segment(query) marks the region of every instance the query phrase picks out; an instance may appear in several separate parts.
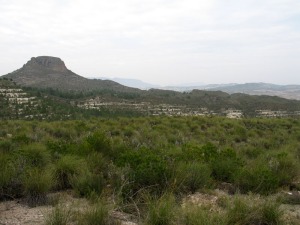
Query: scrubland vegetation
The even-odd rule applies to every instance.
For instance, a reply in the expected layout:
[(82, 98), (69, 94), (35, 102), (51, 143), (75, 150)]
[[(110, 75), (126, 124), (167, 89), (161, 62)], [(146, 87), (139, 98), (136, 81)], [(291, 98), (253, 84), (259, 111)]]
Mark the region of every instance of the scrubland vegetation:
[[(297, 200), (284, 197), (274, 199), (275, 193), (292, 188), (298, 189), (300, 152), (300, 121), (296, 119), (247, 119), (235, 120), (218, 117), (142, 117), (136, 118), (95, 119), (76, 121), (58, 121), (54, 122), (38, 121), (0, 121), (0, 197), (2, 201), (18, 198), (31, 206), (49, 203), (48, 194), (64, 190), (71, 190), (75, 196), (89, 199), (93, 206), (90, 210), (74, 215), (57, 205), (45, 222), (49, 224), (67, 224), (71, 217), (78, 224), (118, 224), (109, 217), (109, 211), (114, 209), (131, 214), (142, 224), (164, 225), (171, 224), (284, 224), (279, 206), (282, 202), (298, 204)], [(213, 211), (209, 208), (192, 205), (181, 206), (184, 197), (198, 191), (206, 193), (218, 188), (227, 191), (232, 197), (225, 197), (218, 202), (221, 210)], [(255, 196), (263, 196), (261, 201), (255, 202)]]

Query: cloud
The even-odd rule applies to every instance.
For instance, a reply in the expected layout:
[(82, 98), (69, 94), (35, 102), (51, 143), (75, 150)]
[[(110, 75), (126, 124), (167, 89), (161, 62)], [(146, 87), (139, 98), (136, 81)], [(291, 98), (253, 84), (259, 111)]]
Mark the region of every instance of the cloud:
[(262, 79), (256, 81), (276, 81), (280, 75), (277, 71), (284, 72), (283, 68), (289, 68), (290, 82), (300, 82), (300, 78), (296, 78), (295, 74), (299, 74), (300, 69), (295, 59), (299, 59), (300, 45), (300, 2), (296, 0), (247, 0), (243, 1), (231, 0), (226, 1), (216, 0), (154, 0), (150, 1), (128, 0), (114, 0), (108, 1), (100, 0), (54, 0), (50, 1), (16, 0), (0, 0), (0, 46), (2, 50), (0, 57), (0, 75), (10, 72), (32, 56), (43, 55), (52, 55), (60, 57), (65, 61), (69, 68), (80, 74), (90, 76), (118, 76), (138, 78), (155, 83), (159, 82), (170, 83), (182, 82), (186, 79), (193, 81), (215, 82), (219, 80), (226, 82), (232, 82), (236, 79), (247, 81), (254, 79)]

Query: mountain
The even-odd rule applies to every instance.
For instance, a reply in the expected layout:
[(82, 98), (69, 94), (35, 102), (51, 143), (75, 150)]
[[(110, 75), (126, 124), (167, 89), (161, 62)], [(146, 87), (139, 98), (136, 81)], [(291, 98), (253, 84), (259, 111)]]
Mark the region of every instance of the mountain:
[[(250, 95), (243, 93), (237, 93), (233, 94), (217, 90), (222, 88), (228, 92), (232, 90), (241, 92), (259, 90), (257, 84), (246, 84), (240, 87), (236, 85), (211, 85), (206, 87), (202, 90), (195, 89), (191, 91), (184, 92), (156, 89), (142, 90), (125, 86), (113, 81), (97, 79), (88, 79), (76, 74), (67, 68), (62, 60), (56, 57), (44, 56), (32, 57), (23, 67), (9, 74), (0, 77), (0, 117), (10, 118), (11, 112), (14, 112), (14, 118), (32, 118), (33, 114), (43, 118), (49, 118), (44, 115), (51, 115), (51, 118), (78, 118), (86, 116), (115, 115), (169, 115), (173, 116), (184, 115), (227, 115), (228, 110), (234, 113), (240, 113), (246, 116), (258, 116), (267, 114), (271, 116), (300, 116), (300, 101), (286, 99), (274, 96), (268, 96)], [(273, 90), (282, 91), (293, 88), (297, 90), (298, 86), (281, 87), (264, 84), (260, 84), (260, 89), (264, 90), (268, 88)], [(7, 87), (7, 82), (11, 82), (10, 84), (13, 88)], [(29, 108), (36, 104), (36, 108)]]
[(64, 63), (60, 58), (48, 56), (40, 56), (31, 58), (23, 67), (13, 72), (1, 77), (11, 79), (17, 84), (21, 86), (38, 88), (43, 89), (49, 88), (61, 91), (81, 91), (108, 90), (114, 90), (124, 92), (136, 92), (137, 90), (119, 84), (113, 81), (107, 80), (93, 79), (88, 79), (76, 74), (67, 68)]
[(213, 84), (197, 86), (196, 85), (186, 86), (174, 86), (162, 87), (162, 89), (179, 91), (183, 92), (187, 92), (191, 91), (195, 89), (201, 90), (222, 91), (231, 94), (238, 93), (242, 93), (252, 95), (265, 95), (282, 97), (287, 99), (291, 99), (300, 100), (300, 85), (280, 85), (265, 83), (250, 83), (240, 84), (230, 83), (228, 84)]
[(218, 90), (226, 92), (231, 94), (232, 93), (243, 93), (253, 95), (262, 95), (277, 96), (289, 99), (293, 99), (300, 100), (300, 85), (280, 85), (265, 83), (247, 83), (243, 84), (237, 84), (226, 86), (217, 87), (209, 88), (209, 90)]

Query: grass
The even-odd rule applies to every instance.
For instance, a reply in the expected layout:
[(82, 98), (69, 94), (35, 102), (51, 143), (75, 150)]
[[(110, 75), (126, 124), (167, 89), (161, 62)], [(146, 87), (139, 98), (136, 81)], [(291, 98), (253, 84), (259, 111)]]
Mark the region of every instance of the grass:
[(221, 213), (210, 211), (209, 210), (202, 207), (196, 206), (190, 205), (192, 206), (188, 206), (184, 209), (183, 216), (183, 224), (188, 225), (227, 225), (227, 220), (226, 215)]
[(80, 216), (79, 221), (79, 225), (106, 225), (113, 224), (112, 220), (109, 217), (109, 211), (108, 206), (101, 201), (98, 201), (94, 206), (86, 211)]
[(170, 194), (164, 194), (163, 196), (157, 199), (149, 199), (148, 203), (148, 209), (147, 216), (145, 220), (145, 224), (148, 225), (168, 225), (175, 224), (177, 217), (177, 207), (174, 196)]
[(278, 204), (266, 200), (261, 202), (251, 200), (251, 199), (236, 198), (233, 203), (233, 206), (229, 208), (227, 215), (228, 215), (228, 224), (239, 224), (248, 225), (257, 224), (278, 225), (282, 224), (282, 212), (279, 208)]
[(60, 205), (57, 205), (50, 213), (50, 214), (46, 216), (45, 221), (45, 225), (67, 225), (71, 218), (71, 211), (68, 209), (66, 209)]
[(27, 205), (34, 206), (44, 204), (45, 204), (47, 200), (46, 196), (50, 189), (52, 185), (53, 181), (50, 173), (44, 170), (42, 170), (38, 168), (32, 168), (27, 171), (25, 176), (23, 177), (24, 181), (23, 180), (25, 200), (29, 204)]

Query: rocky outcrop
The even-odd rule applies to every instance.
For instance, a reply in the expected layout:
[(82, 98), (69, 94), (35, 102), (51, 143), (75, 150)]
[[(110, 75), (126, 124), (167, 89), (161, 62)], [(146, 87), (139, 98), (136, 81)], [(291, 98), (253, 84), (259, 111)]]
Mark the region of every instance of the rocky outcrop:
[(60, 72), (64, 72), (68, 70), (67, 69), (64, 62), (59, 58), (55, 57), (45, 56), (40, 56), (38, 57), (34, 57), (28, 62), (38, 63), (40, 65), (50, 69), (54, 71)]

